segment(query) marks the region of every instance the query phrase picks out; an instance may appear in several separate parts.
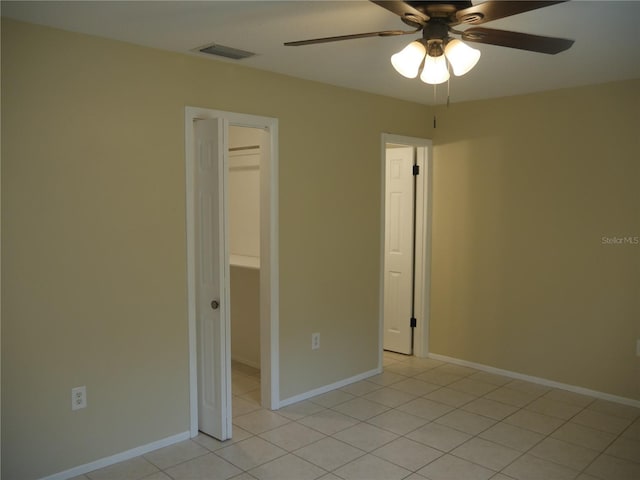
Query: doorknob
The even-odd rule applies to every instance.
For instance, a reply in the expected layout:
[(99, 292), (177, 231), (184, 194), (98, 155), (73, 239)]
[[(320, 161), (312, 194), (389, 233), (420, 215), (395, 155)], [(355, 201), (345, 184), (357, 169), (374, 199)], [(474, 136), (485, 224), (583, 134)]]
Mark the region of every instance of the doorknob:
[(219, 302), (215, 300), (211, 301), (211, 307), (214, 311), (215, 310), (219, 308)]

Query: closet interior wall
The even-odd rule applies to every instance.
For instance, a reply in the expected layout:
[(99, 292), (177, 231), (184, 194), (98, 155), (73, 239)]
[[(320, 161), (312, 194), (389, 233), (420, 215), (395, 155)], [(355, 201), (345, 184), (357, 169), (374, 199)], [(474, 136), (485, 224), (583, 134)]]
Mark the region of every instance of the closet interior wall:
[(262, 131), (254, 128), (231, 126), (229, 132), (229, 190), (228, 194), (229, 214), (230, 276), (231, 312), (231, 350), (232, 360), (260, 369), (260, 187), (260, 168)]

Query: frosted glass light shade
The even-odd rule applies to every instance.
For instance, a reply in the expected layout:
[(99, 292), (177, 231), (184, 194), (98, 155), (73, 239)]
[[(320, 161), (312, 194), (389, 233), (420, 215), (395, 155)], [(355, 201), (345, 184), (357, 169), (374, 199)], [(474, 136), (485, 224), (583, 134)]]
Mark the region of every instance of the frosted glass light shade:
[(481, 53), (479, 50), (470, 47), (458, 39), (454, 39), (448, 43), (445, 49), (445, 54), (451, 65), (453, 71), (456, 76), (462, 76), (471, 70), (477, 63), (480, 57)]
[(428, 55), (426, 58), (424, 67), (420, 79), (424, 82), (430, 84), (440, 84), (448, 80), (450, 76), (448, 70), (444, 55), (433, 57)]
[(420, 41), (414, 41), (409, 44), (401, 51), (391, 56), (391, 62), (396, 71), (405, 77), (410, 78), (415, 78), (418, 74), (419, 69), (426, 52), (425, 46)]

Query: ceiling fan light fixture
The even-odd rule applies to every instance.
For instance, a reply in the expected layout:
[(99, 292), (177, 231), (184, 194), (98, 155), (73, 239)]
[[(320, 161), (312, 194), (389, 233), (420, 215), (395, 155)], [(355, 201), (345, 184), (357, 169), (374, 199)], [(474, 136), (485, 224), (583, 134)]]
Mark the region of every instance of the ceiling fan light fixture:
[[(373, 37), (389, 37), (416, 33), (421, 31), (422, 38), (412, 42), (403, 49), (391, 56), (391, 62), (395, 70), (404, 77), (412, 79), (420, 75), (420, 79), (427, 83), (436, 85), (448, 81), (450, 77), (449, 66), (456, 76), (466, 75), (478, 63), (481, 52), (450, 36), (455, 35), (467, 41), (548, 54), (555, 54), (565, 51), (573, 45), (573, 40), (475, 26), (561, 3), (563, 1), (503, 1), (499, 0), (459, 1), (438, 0), (428, 1), (411, 1), (407, 0), (387, 1), (376, 1), (370, 1), (401, 17), (401, 21), (415, 29), (411, 31), (397, 30), (387, 30), (311, 39), (284, 43), (289, 46), (297, 46)], [(453, 28), (462, 23), (474, 26), (461, 31)]]
[(391, 63), (397, 72), (407, 78), (415, 78), (418, 74), (421, 65), (426, 53), (426, 47), (419, 41), (413, 41), (402, 50), (391, 56)]
[(453, 72), (456, 76), (461, 76), (467, 73), (476, 65), (479, 60), (481, 53), (480, 51), (469, 46), (460, 40), (454, 39), (447, 43), (444, 52), (452, 68)]
[(424, 83), (436, 85), (446, 82), (450, 76), (446, 62), (445, 55), (433, 56), (427, 55), (422, 73), (421, 72), (420, 78)]

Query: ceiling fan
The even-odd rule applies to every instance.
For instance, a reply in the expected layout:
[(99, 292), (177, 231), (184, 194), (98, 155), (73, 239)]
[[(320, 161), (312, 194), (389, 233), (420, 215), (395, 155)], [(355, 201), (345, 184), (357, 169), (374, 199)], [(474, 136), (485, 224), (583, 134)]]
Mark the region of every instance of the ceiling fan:
[[(444, 0), (426, 1), (379, 1), (369, 0), (399, 16), (401, 20), (414, 30), (389, 30), (312, 39), (285, 43), (286, 46), (299, 46), (378, 36), (382, 37), (412, 34), (422, 31), (422, 38), (412, 42), (401, 51), (392, 56), (391, 61), (395, 69), (405, 77), (414, 78), (421, 72), (420, 79), (427, 83), (434, 84), (442, 83), (449, 79), (449, 71), (447, 61), (456, 76), (464, 75), (474, 67), (480, 56), (480, 51), (470, 47), (461, 41), (489, 44), (548, 54), (557, 54), (571, 47), (573, 40), (479, 27), (470, 27), (463, 30), (454, 29), (458, 24), (476, 25), (564, 2), (565, 1), (488, 1), (474, 5), (469, 1), (448, 1)], [(452, 36), (459, 36), (461, 40)]]

